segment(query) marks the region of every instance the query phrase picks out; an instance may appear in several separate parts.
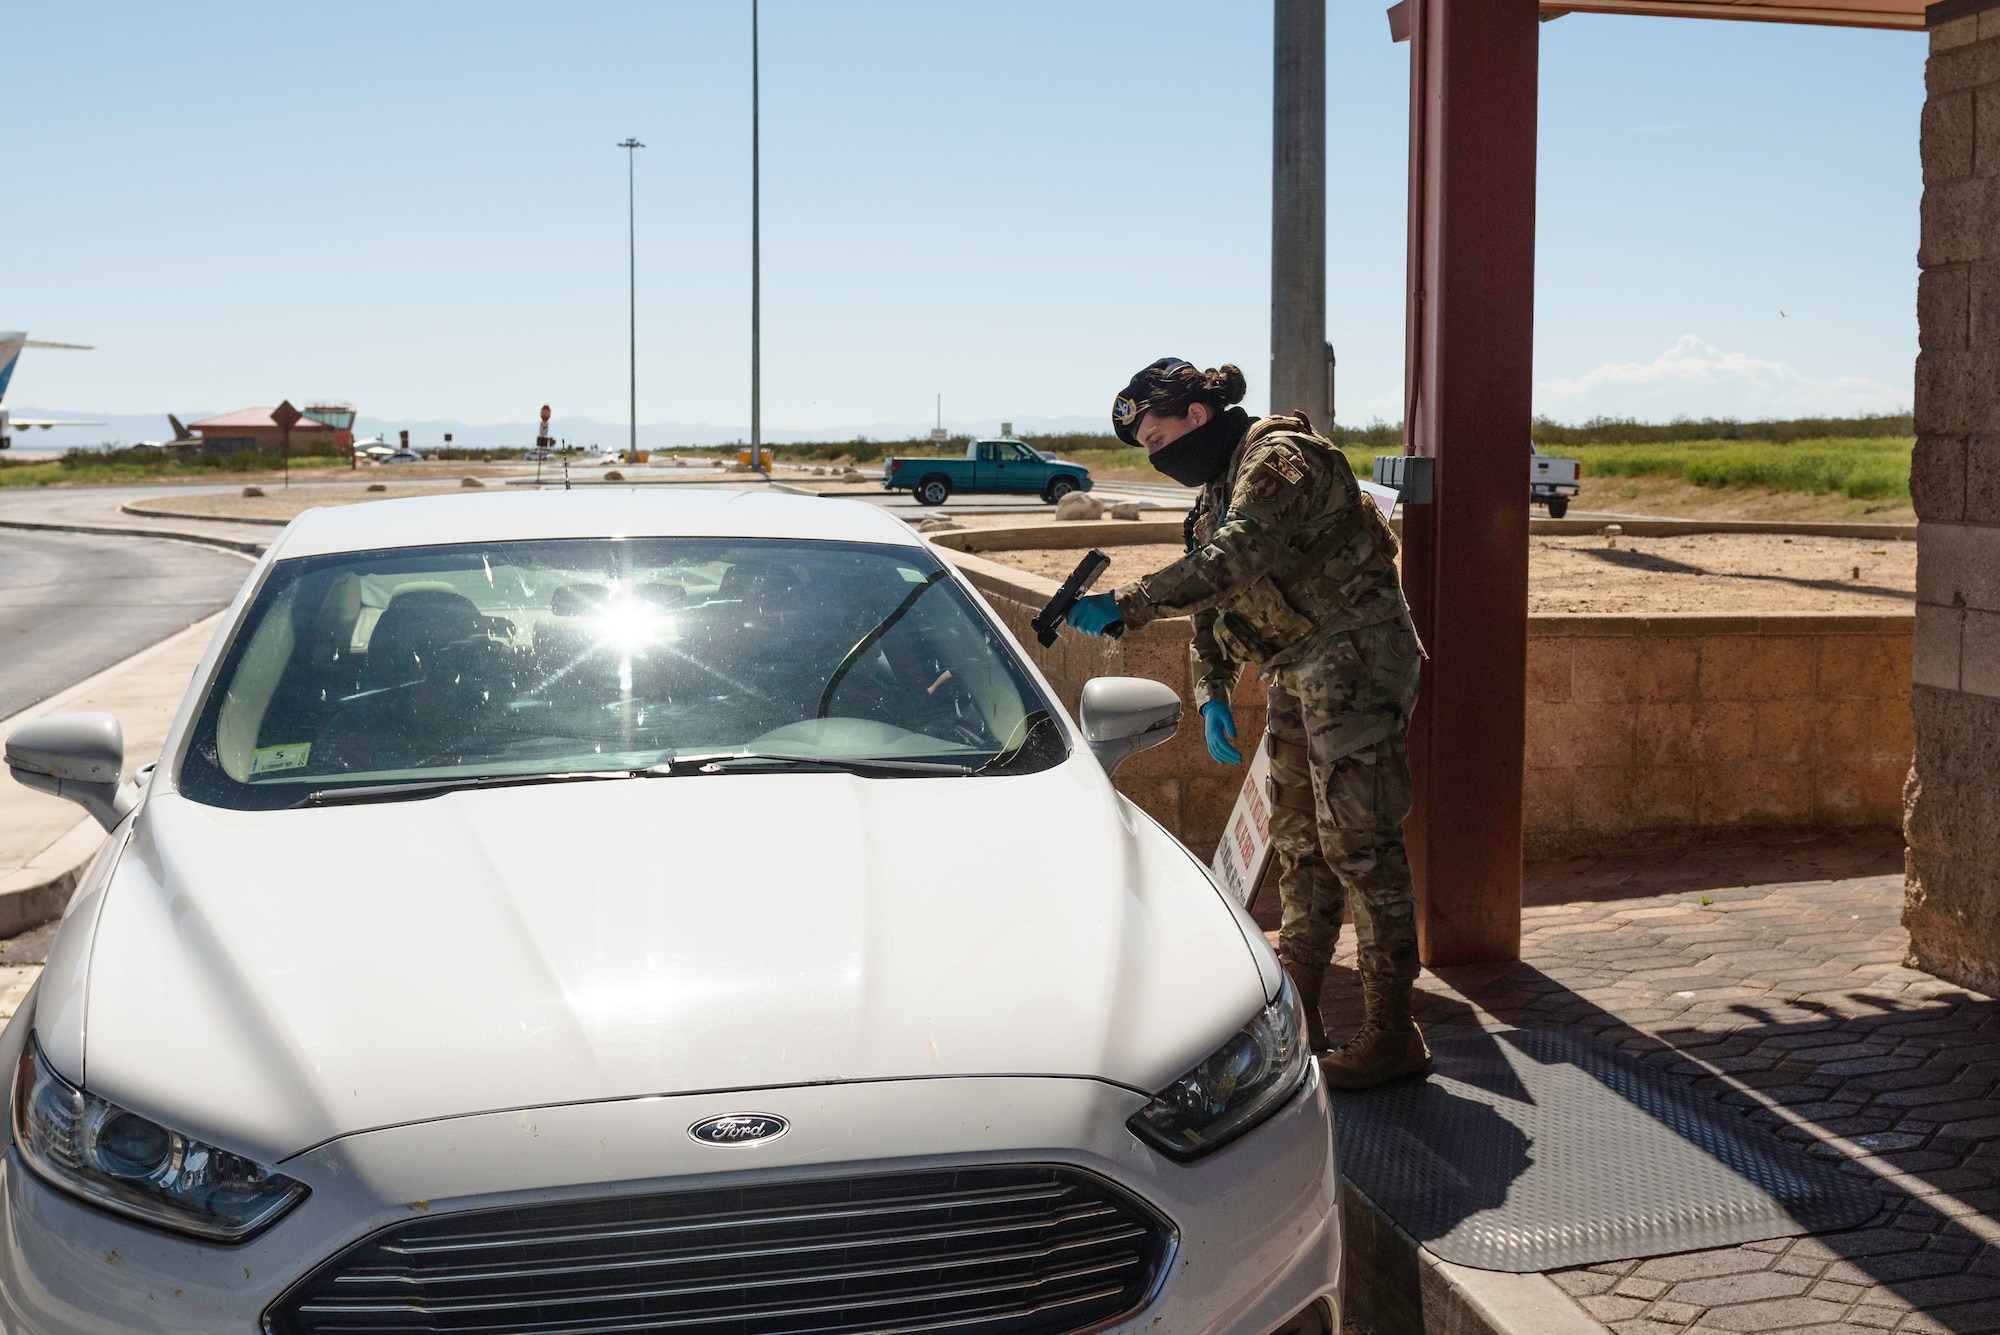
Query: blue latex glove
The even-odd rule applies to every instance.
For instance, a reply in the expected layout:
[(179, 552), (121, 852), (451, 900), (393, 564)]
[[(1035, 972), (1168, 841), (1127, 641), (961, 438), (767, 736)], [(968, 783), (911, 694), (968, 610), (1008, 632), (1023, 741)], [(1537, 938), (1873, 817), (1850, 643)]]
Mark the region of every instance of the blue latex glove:
[(1089, 635), (1102, 636), (1107, 628), (1121, 620), (1114, 595), (1106, 593), (1083, 596), (1071, 607), (1065, 619), (1069, 625)]
[(1242, 762), (1242, 754), (1231, 744), (1238, 735), (1230, 707), (1226, 702), (1212, 701), (1201, 706), (1207, 750), (1216, 762), (1226, 765), (1236, 765)]

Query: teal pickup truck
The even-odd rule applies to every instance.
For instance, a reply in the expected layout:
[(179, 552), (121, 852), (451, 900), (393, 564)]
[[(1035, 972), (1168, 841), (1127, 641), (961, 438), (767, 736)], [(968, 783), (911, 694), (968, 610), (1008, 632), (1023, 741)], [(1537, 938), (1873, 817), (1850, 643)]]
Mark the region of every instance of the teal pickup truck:
[(883, 488), (912, 491), (921, 505), (942, 505), (954, 491), (1038, 494), (1044, 502), (1053, 504), (1074, 490), (1089, 491), (1093, 485), (1088, 469), (1078, 464), (1051, 461), (1020, 440), (991, 439), (971, 441), (963, 459), (890, 457), (884, 461)]

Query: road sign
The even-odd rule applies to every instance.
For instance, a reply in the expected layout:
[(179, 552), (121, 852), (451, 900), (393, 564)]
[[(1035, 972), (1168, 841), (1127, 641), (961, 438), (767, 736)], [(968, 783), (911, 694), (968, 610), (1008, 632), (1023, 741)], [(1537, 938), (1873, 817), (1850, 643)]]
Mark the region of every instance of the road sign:
[(273, 422), (279, 427), (281, 434), (281, 450), (284, 466), (285, 488), (289, 488), (289, 436), (293, 427), (303, 418), (303, 414), (285, 399), (271, 414)]
[(942, 444), (947, 442), (949, 438), (947, 431), (941, 427), (932, 429), (930, 433), (930, 439), (932, 443), (938, 444)]
[(550, 406), (545, 404), (540, 408), (540, 420), (543, 425), (545, 435), (547, 423), (550, 421), (551, 413)]

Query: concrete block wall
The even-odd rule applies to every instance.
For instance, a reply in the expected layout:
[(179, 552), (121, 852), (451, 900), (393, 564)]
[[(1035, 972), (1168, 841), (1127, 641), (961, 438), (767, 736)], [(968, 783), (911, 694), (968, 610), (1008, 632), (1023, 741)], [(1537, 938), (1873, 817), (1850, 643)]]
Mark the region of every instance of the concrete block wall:
[(1529, 620), (1525, 814), (1528, 856), (1554, 856), (1721, 829), (1896, 827), (1911, 751), (1910, 676), (1911, 616), (1823, 615), (1720, 616), (1667, 614), (1535, 616)]
[[(1525, 833), (1529, 857), (1545, 857), (1688, 838), (1712, 830), (1896, 827), (1911, 752), (1910, 679), (1912, 620), (1909, 616), (1819, 615), (1724, 617), (1669, 615), (1538, 616), (1529, 618)], [(1165, 619), (1116, 642), (1066, 633), (1049, 651), (1037, 647), (1029, 624), (1056, 584), (976, 555), (950, 554), (1022, 642), (1074, 715), (1083, 683), (1096, 675), (1138, 675), (1166, 682), (1191, 699), (1190, 620)], [(1215, 764), (1207, 755), (1192, 708), (1175, 740), (1126, 762), (1117, 775), (1120, 789), (1202, 856), (1214, 850), (1244, 772)], [(1247, 675), (1233, 701), (1242, 751), (1260, 743), (1265, 702), (1262, 683)]]
[(1920, 344), (1914, 398), (1917, 443), (1910, 482), (1918, 519), (1919, 567), (1912, 700), (1915, 754), (1905, 793), (1907, 857), (1905, 913), (1914, 965), (1986, 993), (2000, 993), (2000, 0), (1947, 0), (1931, 7), (1927, 94), (1920, 130), (1923, 173), (1918, 302)]
[[(1204, 857), (1212, 852), (1234, 803), (1244, 771), (1221, 767), (1207, 755), (1198, 713), (1192, 700), (1191, 621), (1185, 617), (1163, 620), (1116, 640), (1097, 639), (1066, 630), (1051, 649), (1041, 649), (1029, 623), (1057, 588), (1056, 583), (971, 555), (951, 551), (948, 555), (977, 586), (1036, 663), (1071, 716), (1077, 715), (1082, 686), (1093, 676), (1126, 675), (1151, 678), (1172, 685), (1188, 703), (1179, 732), (1169, 742), (1131, 758), (1117, 770), (1118, 789)], [(1239, 724), (1238, 746), (1246, 754), (1262, 741), (1265, 700), (1262, 685), (1252, 678), (1241, 685), (1231, 708)]]

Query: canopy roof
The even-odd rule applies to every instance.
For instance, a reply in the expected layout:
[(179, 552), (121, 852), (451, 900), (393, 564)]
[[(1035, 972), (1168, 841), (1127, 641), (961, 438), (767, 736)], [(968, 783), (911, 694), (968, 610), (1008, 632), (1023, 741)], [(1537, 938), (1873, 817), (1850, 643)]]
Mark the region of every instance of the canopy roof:
[(1925, 0), (1542, 0), (1541, 9), (1545, 17), (1570, 12), (1614, 13), (1922, 30), (1925, 25)]

